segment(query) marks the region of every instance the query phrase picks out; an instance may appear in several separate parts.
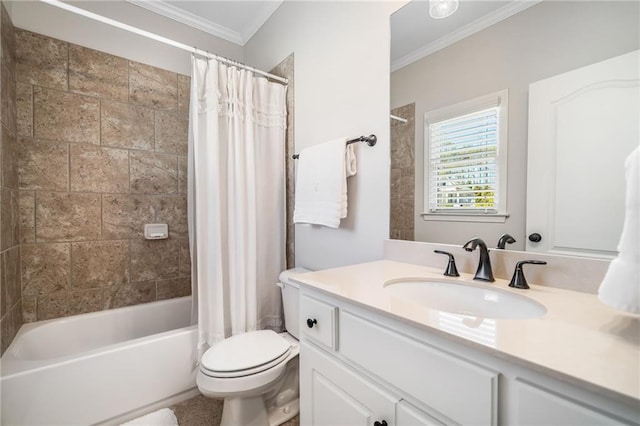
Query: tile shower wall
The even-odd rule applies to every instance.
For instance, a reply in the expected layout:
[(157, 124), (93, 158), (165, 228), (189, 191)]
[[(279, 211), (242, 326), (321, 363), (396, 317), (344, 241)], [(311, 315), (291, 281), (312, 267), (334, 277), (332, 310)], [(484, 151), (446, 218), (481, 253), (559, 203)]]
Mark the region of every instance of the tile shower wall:
[(0, 68), (0, 120), (1, 124), (0, 139), (0, 182), (0, 337), (0, 355), (6, 350), (22, 324), (22, 307), (19, 234), (18, 179), (17, 160), (18, 150), (16, 134), (17, 129), (16, 102), (15, 30), (4, 5), (0, 3), (0, 43), (1, 47)]
[(293, 221), (293, 215), (295, 199), (295, 164), (292, 155), (295, 154), (294, 137), (294, 54), (292, 53), (270, 71), (272, 74), (289, 79), (286, 96), (287, 122), (285, 149), (286, 179), (286, 269), (295, 268), (295, 227)]
[[(190, 265), (188, 249), (186, 183), (188, 116), (190, 78), (185, 76), (16, 28), (17, 179), (21, 251), (22, 305), (25, 322), (42, 320), (182, 296), (190, 294)], [(168, 223), (170, 235), (167, 240), (146, 241), (143, 237), (144, 223)]]
[(391, 114), (408, 120), (406, 124), (391, 118), (391, 174), (390, 179), (391, 183), (390, 218), (390, 237), (393, 239), (414, 240), (414, 209), (415, 199), (414, 195), (415, 163), (415, 103), (392, 109)]

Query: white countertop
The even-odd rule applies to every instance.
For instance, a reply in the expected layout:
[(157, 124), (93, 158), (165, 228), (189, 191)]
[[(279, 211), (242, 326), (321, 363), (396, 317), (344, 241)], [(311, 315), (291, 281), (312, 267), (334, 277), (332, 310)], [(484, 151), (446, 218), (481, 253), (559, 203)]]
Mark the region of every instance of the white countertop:
[[(529, 290), (509, 289), (507, 281), (498, 279), (493, 283), (482, 284), (472, 280), (473, 275), (463, 274), (458, 278), (444, 277), (440, 269), (386, 260), (302, 274), (295, 277), (295, 281), (350, 302), (399, 319), (501, 357), (547, 373), (552, 372), (597, 391), (600, 388), (640, 402), (640, 317), (615, 310), (601, 303), (595, 295), (542, 286), (531, 285)], [(548, 313), (539, 319), (470, 319), (461, 315), (440, 312), (407, 300), (394, 297), (384, 290), (384, 282), (408, 277), (462, 281), (474, 285), (500, 289), (533, 299), (546, 307)], [(442, 321), (442, 317), (452, 319), (454, 326), (448, 321)]]

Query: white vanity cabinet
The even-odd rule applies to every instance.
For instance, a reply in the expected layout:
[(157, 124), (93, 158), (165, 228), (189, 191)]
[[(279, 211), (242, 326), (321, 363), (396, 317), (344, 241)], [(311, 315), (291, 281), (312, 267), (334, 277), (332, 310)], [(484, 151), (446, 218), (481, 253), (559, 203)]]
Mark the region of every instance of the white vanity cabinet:
[(483, 350), (459, 337), (440, 332), (432, 332), (402, 320), (332, 296), (303, 285), (301, 289), (300, 310), (301, 330), (300, 379), (302, 425), (350, 426), (481, 425), (640, 425), (640, 407), (637, 401), (620, 400), (599, 393), (597, 389), (586, 389), (564, 380), (557, 380), (551, 372), (542, 373)]

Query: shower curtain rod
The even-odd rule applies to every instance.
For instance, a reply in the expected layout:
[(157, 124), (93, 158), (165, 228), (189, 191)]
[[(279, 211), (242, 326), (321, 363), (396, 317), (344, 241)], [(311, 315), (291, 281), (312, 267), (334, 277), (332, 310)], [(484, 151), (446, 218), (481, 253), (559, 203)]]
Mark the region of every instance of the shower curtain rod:
[(138, 28), (94, 13), (63, 2), (59, 0), (39, 0), (42, 2), (61, 9), (113, 26), (171, 46), (194, 53), (195, 54), (218, 60), (227, 64), (253, 72), (288, 85), (288, 79), (254, 68), (233, 60), (201, 50), (156, 34)]

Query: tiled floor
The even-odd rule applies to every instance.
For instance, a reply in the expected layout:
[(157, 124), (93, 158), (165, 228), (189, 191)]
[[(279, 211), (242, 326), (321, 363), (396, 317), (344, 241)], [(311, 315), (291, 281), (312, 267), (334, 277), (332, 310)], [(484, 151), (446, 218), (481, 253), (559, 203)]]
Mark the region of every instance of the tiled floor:
[[(180, 426), (220, 426), (222, 411), (222, 400), (208, 398), (200, 395), (171, 407), (174, 412), (178, 420)], [(299, 426), (299, 416), (297, 416), (285, 423), (281, 426)]]

